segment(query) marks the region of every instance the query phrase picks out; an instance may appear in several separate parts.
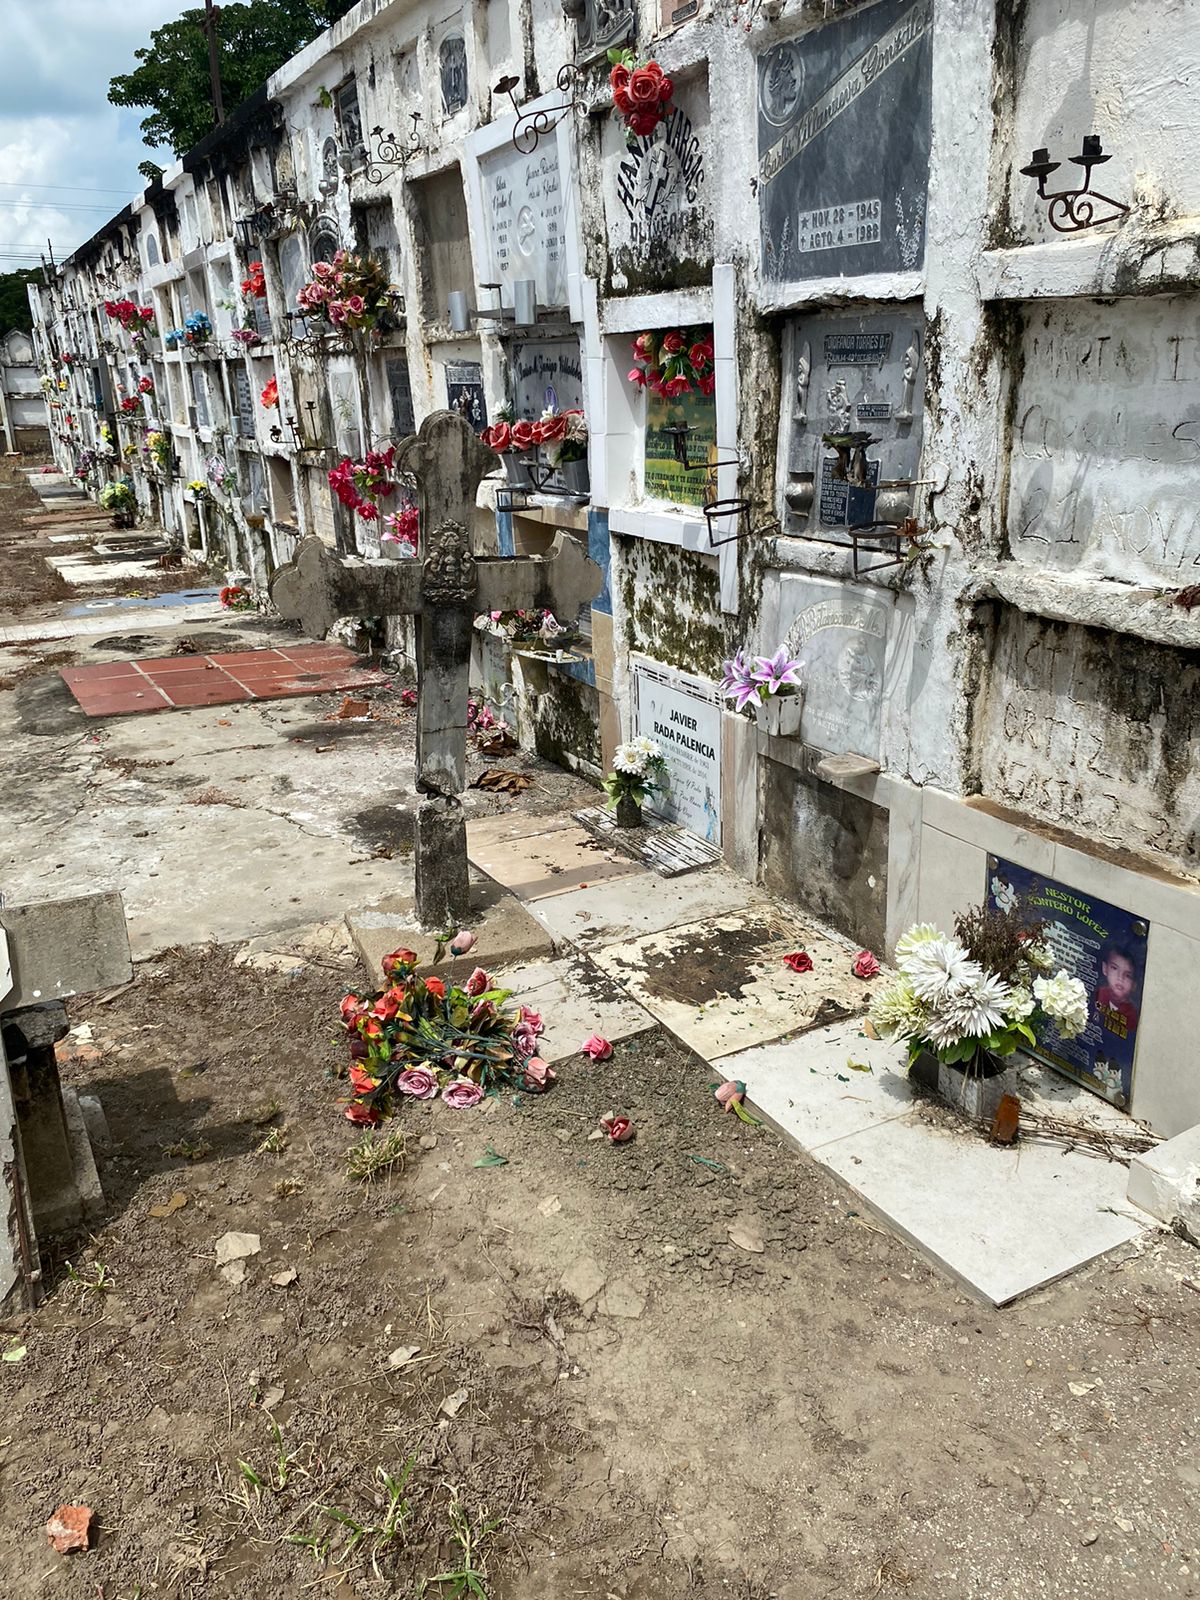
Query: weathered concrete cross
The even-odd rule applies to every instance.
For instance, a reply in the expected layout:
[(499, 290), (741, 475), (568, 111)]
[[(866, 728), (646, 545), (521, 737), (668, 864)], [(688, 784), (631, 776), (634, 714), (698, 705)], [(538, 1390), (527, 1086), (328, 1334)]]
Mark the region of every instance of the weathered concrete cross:
[(270, 582), (270, 596), (283, 617), (299, 621), (311, 637), (322, 638), (339, 617), (413, 614), (416, 618), (418, 690), (417, 787), (423, 798), (416, 813), (415, 880), (417, 914), (423, 927), (440, 930), (466, 920), (470, 907), (465, 825), (458, 797), (465, 787), (466, 725), (470, 654), (474, 616), (486, 611), (544, 608), (569, 619), (602, 590), (603, 574), (569, 535), (559, 532), (547, 557), (486, 557), (473, 554), (469, 529), (479, 484), (498, 459), (457, 412), (440, 411), (425, 418), (417, 435), (407, 438), (396, 451), (396, 472), (412, 474), (418, 485), (422, 541), (420, 560), (340, 558), (315, 536), (301, 541), (291, 562), (277, 570)]

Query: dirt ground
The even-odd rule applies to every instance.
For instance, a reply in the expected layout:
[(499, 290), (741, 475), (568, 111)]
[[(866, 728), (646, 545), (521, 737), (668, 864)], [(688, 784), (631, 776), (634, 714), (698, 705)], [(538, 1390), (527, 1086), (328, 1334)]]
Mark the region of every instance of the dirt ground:
[[(495, 1600), (546, 1595), (632, 1600), (911, 1595), (1109, 1597), (1196, 1594), (1198, 1275), (1193, 1249), (1165, 1236), (1001, 1313), (977, 1308), (848, 1203), (843, 1191), (767, 1132), (718, 1113), (704, 1066), (659, 1033), (629, 1041), (608, 1064), (565, 1067), (551, 1095), (493, 1101), (486, 1112), (406, 1105), (404, 1166), (366, 1185), (345, 1175), (355, 1133), (339, 1114), (337, 1000), (351, 974), (331, 955), (292, 978), (256, 971), (213, 949), (168, 952), (111, 1003), (74, 1006), (94, 1032), (63, 1076), (103, 1100), (113, 1140), (102, 1171), (114, 1216), (54, 1263), (47, 1302), (2, 1330), (27, 1356), (1, 1370), (0, 1553), (8, 1596), (285, 1595), (445, 1595), (469, 1537), (482, 1589)], [(61, 1501), (94, 1506), (100, 1537), (87, 1556), (55, 1557), (40, 1527)], [(232, 1230), (260, 1237), (239, 1285), (216, 1266), (216, 1242)], [(607, 1109), (631, 1114), (638, 1138), (617, 1148), (587, 1137)], [(384, 1472), (395, 1482), (411, 1469), (390, 1525)], [(732, 1227), (763, 1250), (732, 1243)]]
[[(715, 1106), (708, 1068), (660, 1031), (629, 1040), (605, 1064), (567, 1063), (546, 1097), (506, 1096), (469, 1111), (412, 1102), (389, 1128), (404, 1135), (404, 1160), (366, 1183), (346, 1172), (359, 1135), (343, 1118), (338, 998), (362, 978), (334, 934), (301, 945), (294, 975), (238, 963), (235, 943), (172, 949), (139, 964), (134, 986), (110, 999), (74, 1002), (64, 1081), (102, 1100), (112, 1140), (99, 1157), (110, 1217), (48, 1258), (44, 1304), (0, 1326), (0, 1384), (0, 1589), (5, 1600), (264, 1600), (313, 1594), (345, 1600), (474, 1595), (496, 1600), (871, 1600), (896, 1594), (951, 1600), (1119, 1600), (1200, 1595), (1199, 1256), (1184, 1242), (1160, 1233), (1004, 1311), (982, 1309), (856, 1208), (842, 1187), (761, 1127), (744, 1127)], [(87, 1554), (56, 1556), (41, 1529), (61, 1502), (93, 1506), (97, 1537)], [(621, 1147), (590, 1137), (610, 1109), (630, 1114), (638, 1137)], [(535, 762), (540, 787), (497, 806), (562, 804), (554, 772)], [(258, 1251), (221, 1268), (217, 1242), (232, 1232), (257, 1236)]]

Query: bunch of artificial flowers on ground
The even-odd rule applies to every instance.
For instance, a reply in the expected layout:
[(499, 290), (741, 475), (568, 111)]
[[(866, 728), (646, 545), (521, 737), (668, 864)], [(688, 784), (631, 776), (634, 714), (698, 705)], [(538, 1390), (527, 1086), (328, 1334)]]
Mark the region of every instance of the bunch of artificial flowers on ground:
[[(478, 966), (460, 986), (434, 975), (418, 976), (416, 953), (402, 948), (383, 958), (382, 969), (387, 988), (368, 997), (350, 991), (341, 1002), (342, 1023), (350, 1038), (350, 1085), (354, 1095), (344, 1114), (352, 1122), (371, 1126), (396, 1110), (404, 1098), (432, 1099), (440, 1095), (445, 1103), (459, 1109), (478, 1104), (488, 1092), (506, 1088), (542, 1093), (556, 1075), (537, 1052), (544, 1025), (540, 1014), (523, 1005), (509, 1006), (511, 991), (495, 987), (488, 973)], [(476, 941), (464, 930), (448, 941), (451, 954), (466, 953)]]
[(987, 1056), (1007, 1057), (1017, 1049), (1034, 1045), (1049, 1024), (1063, 1040), (1077, 1036), (1087, 1026), (1088, 996), (1082, 983), (1062, 969), (1049, 976), (1053, 958), (1042, 938), (1042, 925), (1025, 926), (1016, 915), (978, 906), (956, 917), (953, 938), (927, 923), (913, 926), (896, 946), (897, 980), (876, 996), (868, 1016), (881, 1037), (905, 1040), (911, 1061), (927, 1049), (943, 1063), (974, 1073), (983, 1072)]

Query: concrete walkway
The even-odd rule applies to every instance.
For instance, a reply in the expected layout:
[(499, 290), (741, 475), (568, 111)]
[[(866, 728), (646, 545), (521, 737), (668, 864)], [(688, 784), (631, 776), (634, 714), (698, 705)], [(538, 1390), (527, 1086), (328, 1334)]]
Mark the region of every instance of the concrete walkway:
[[(901, 1049), (867, 1037), (862, 1026), (872, 987), (851, 973), (854, 946), (719, 866), (667, 880), (597, 843), (566, 814), (548, 818), (510, 816), (480, 820), (467, 826), (471, 862), (514, 893), (552, 937), (556, 958), (504, 972), (505, 983), (530, 982), (554, 1024), (555, 1060), (573, 1054), (591, 1031), (613, 1039), (661, 1023), (709, 1065), (714, 1077), (745, 1080), (748, 1105), (860, 1196), (864, 1206), (980, 1299), (1003, 1305), (1136, 1238), (1152, 1223), (1127, 1202), (1124, 1164), (1026, 1137), (1013, 1148), (997, 1147), (959, 1122), (950, 1110), (913, 1094)], [(1021, 1095), (1025, 1103), (1087, 1127), (1127, 1129), (1121, 1113), (1031, 1064), (1024, 1071)], [(810, 953), (813, 971), (793, 974), (781, 959), (796, 949)]]

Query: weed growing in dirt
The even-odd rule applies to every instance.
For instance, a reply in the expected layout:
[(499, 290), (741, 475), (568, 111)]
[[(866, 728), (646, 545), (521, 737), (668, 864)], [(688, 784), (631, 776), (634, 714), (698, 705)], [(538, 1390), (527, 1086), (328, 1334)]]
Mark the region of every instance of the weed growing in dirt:
[(115, 1285), (105, 1265), (100, 1262), (93, 1263), (89, 1274), (78, 1271), (69, 1260), (65, 1265), (67, 1278), (80, 1289), (81, 1303), (85, 1304), (92, 1295), (100, 1300), (114, 1289)]
[(271, 1130), (256, 1147), (256, 1154), (281, 1154), (288, 1146), (287, 1127), (279, 1127)]
[(286, 1178), (277, 1181), (273, 1187), (273, 1192), (276, 1198), (281, 1199), (289, 1198), (302, 1192), (303, 1184), (298, 1180), (291, 1178)]
[(485, 1584), (487, 1577), (486, 1560), (482, 1551), (501, 1525), (501, 1518), (489, 1518), (486, 1507), (481, 1508), (476, 1521), (464, 1505), (458, 1487), (446, 1484), (451, 1499), (447, 1511), (450, 1524), (450, 1539), (457, 1552), (456, 1563), (452, 1568), (422, 1580), (419, 1593), (422, 1597), (431, 1586), (441, 1586), (442, 1600), (461, 1600), (469, 1595), (475, 1600), (488, 1600)]
[[(329, 1504), (318, 1506), (318, 1515), (335, 1523), (346, 1532), (336, 1557), (344, 1562), (361, 1549), (370, 1553), (372, 1570), (377, 1578), (383, 1578), (378, 1559), (402, 1545), (411, 1507), (405, 1491), (416, 1464), (417, 1457), (415, 1452), (407, 1459), (398, 1476), (393, 1476), (381, 1465), (376, 1468), (376, 1476), (383, 1487), (382, 1516), (377, 1522), (362, 1522), (349, 1512)], [(310, 1550), (318, 1562), (325, 1563), (338, 1534), (324, 1538), (316, 1525), (308, 1535), (289, 1534), (286, 1541)], [(369, 1491), (367, 1498), (378, 1499), (374, 1491)]]
[(199, 1161), (211, 1154), (211, 1144), (203, 1138), (193, 1141), (184, 1138), (163, 1146), (163, 1154), (169, 1157), (191, 1161)]
[(379, 1138), (372, 1133), (365, 1134), (348, 1152), (346, 1163), (347, 1178), (369, 1184), (398, 1166), (402, 1170), (406, 1155), (407, 1137), (403, 1129), (397, 1129)]
[(873, 1596), (878, 1596), (885, 1588), (909, 1588), (915, 1581), (915, 1575), (900, 1563), (894, 1554), (885, 1551), (880, 1558), (874, 1580)]

